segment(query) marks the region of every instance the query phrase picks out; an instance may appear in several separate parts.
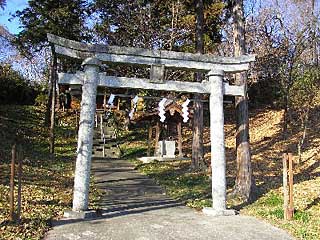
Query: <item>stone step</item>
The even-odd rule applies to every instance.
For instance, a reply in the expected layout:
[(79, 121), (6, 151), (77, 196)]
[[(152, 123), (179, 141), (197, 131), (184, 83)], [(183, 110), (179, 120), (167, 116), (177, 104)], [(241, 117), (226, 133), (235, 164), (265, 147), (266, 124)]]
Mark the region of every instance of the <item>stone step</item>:
[[(106, 135), (107, 134), (114, 135), (115, 134), (115, 130), (114, 129), (104, 128), (103, 131)], [(94, 133), (97, 134), (101, 134), (101, 132), (100, 128), (94, 128)]]
[(97, 144), (93, 145), (93, 148), (101, 148), (105, 147), (105, 149), (119, 148), (118, 144), (116, 143), (106, 143), (105, 145), (101, 144)]
[(105, 147), (106, 148), (108, 149), (109, 148), (118, 148), (118, 145), (115, 143), (107, 143), (104, 145)]
[[(115, 135), (105, 134), (104, 137), (108, 139), (114, 139), (117, 137)], [(102, 138), (102, 135), (100, 134), (94, 134), (93, 137), (94, 139), (98, 139)]]
[[(119, 152), (121, 151), (112, 151), (114, 152), (105, 151), (105, 155), (104, 157), (107, 158), (120, 158), (121, 153)], [(93, 151), (92, 154), (94, 157), (103, 157), (103, 156), (103, 152), (101, 151)]]
[[(93, 150), (92, 152), (94, 157), (103, 157), (103, 148), (104, 150), (106, 159), (107, 158), (119, 158), (121, 154), (121, 153), (116, 140), (115, 128), (109, 123), (108, 123), (106, 119), (104, 119), (103, 124), (103, 133), (102, 135), (101, 131), (100, 124), (99, 126), (94, 128)], [(105, 139), (105, 144), (102, 139), (103, 134)]]
[[(120, 152), (119, 148), (115, 147), (111, 148), (105, 148), (105, 152)], [(91, 150), (96, 151), (100, 151), (98, 152), (103, 151), (103, 147), (95, 147)]]
[[(112, 139), (106, 139), (105, 142), (105, 146), (112, 146), (116, 147), (118, 145), (117, 142)], [(93, 140), (93, 146), (96, 146), (103, 145), (103, 140), (97, 139), (98, 140)]]

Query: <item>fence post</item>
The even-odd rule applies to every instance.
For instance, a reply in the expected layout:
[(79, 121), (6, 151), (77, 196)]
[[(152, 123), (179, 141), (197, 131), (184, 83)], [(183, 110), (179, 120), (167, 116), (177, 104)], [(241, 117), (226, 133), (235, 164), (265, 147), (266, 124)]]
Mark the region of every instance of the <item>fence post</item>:
[(151, 150), (152, 136), (152, 127), (153, 126), (149, 125), (148, 130), (148, 144), (147, 155), (149, 158), (151, 154)]
[(18, 187), (17, 204), (17, 220), (18, 224), (20, 224), (21, 218), (21, 198), (22, 180), (22, 166), (24, 157), (22, 148), (20, 147), (17, 149), (19, 150), (18, 153)]
[(288, 175), (287, 166), (287, 161), (288, 157), (287, 153), (284, 153), (283, 156), (283, 184), (284, 202), (283, 206), (284, 214), (284, 219), (287, 220), (288, 220), (288, 202), (289, 198), (288, 189), (288, 184), (287, 173)]
[(289, 179), (289, 203), (288, 216), (288, 220), (291, 220), (293, 218), (294, 214), (293, 194), (293, 158), (292, 153), (290, 153), (288, 154), (289, 166), (289, 171), (288, 175)]
[(10, 217), (10, 221), (13, 221), (15, 219), (14, 214), (14, 181), (15, 169), (16, 151), (16, 145), (14, 142), (14, 145), (12, 147), (12, 152), (11, 150), (12, 155), (11, 162), (11, 167), (10, 184)]

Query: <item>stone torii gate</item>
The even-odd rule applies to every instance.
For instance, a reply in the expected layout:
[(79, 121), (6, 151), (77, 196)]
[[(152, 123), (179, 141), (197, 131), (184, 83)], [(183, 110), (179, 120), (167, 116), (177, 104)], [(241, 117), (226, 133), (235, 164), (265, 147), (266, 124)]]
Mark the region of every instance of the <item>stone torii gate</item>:
[[(255, 60), (254, 55), (245, 55), (238, 57), (214, 57), (210, 55), (206, 55), (168, 51), (100, 45), (85, 44), (48, 34), (48, 39), (55, 47), (55, 53), (62, 55), (83, 60), (84, 72), (78, 72), (74, 74), (59, 73), (59, 84), (69, 84), (82, 85), (82, 95), (76, 164), (74, 185), (73, 206), (72, 211), (75, 215), (85, 217), (88, 207), (89, 184), (92, 153), (92, 144), (96, 101), (97, 87), (101, 86), (113, 88), (128, 88), (162, 90), (182, 92), (210, 94), (209, 105), (210, 109), (211, 166), (212, 170), (212, 207), (203, 209), (204, 213), (216, 216), (227, 215), (233, 215), (235, 211), (226, 209), (226, 161), (225, 157), (223, 95), (242, 96), (246, 94), (244, 86), (233, 86), (223, 81), (224, 73), (235, 73), (248, 70), (250, 62)], [(110, 76), (99, 72), (99, 67), (102, 62), (107, 63), (129, 64), (151, 66), (150, 79), (133, 78)], [(208, 81), (198, 82), (163, 81), (164, 72), (165, 68), (201, 71), (207, 73)]]

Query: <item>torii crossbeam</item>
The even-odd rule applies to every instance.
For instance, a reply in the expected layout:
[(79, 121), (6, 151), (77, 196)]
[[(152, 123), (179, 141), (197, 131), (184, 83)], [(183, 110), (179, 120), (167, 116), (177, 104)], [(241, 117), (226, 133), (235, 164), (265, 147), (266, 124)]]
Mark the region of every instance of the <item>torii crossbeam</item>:
[[(89, 183), (92, 152), (92, 145), (94, 121), (96, 102), (97, 86), (103, 86), (113, 88), (134, 88), (210, 94), (210, 126), (212, 181), (212, 207), (203, 209), (205, 213), (217, 216), (234, 214), (233, 210), (226, 210), (226, 167), (224, 137), (223, 95), (242, 96), (246, 94), (243, 86), (232, 86), (222, 81), (225, 72), (235, 73), (248, 70), (250, 62), (256, 60), (254, 55), (246, 55), (238, 57), (215, 57), (211, 55), (196, 54), (168, 51), (112, 46), (85, 44), (48, 34), (48, 39), (55, 47), (56, 53), (66, 56), (84, 60), (84, 72), (78, 72), (74, 74), (59, 73), (59, 84), (71, 84), (82, 85), (82, 97), (79, 128), (77, 156), (74, 185), (73, 212), (85, 212), (88, 207)], [(147, 66), (151, 66), (152, 79), (144, 79), (108, 76), (104, 73), (99, 73), (99, 67), (101, 63), (135, 64)], [(208, 80), (201, 83), (193, 82), (169, 81), (162, 81), (164, 68), (187, 69), (206, 72)]]

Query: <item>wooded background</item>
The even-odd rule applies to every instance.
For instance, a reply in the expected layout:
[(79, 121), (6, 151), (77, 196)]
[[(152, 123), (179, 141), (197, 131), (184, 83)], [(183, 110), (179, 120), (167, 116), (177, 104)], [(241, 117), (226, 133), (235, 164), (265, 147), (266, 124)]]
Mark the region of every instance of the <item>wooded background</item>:
[[(248, 109), (271, 108), (283, 110), (282, 130), (283, 152), (296, 152), (301, 157), (308, 134), (310, 111), (320, 104), (319, 45), (319, 7), (316, 0), (268, 0), (264, 1), (260, 0), (174, 0), (163, 1), (131, 0), (29, 0), (26, 8), (11, 15), (20, 21), (22, 28), (18, 34), (13, 35), (4, 27), (0, 25), (0, 104), (34, 104), (46, 106), (46, 125), (50, 130), (50, 151), (54, 153), (54, 130), (55, 108), (58, 93), (55, 71), (74, 71), (81, 68), (81, 63), (54, 55), (54, 51), (47, 41), (47, 32), (81, 42), (153, 49), (159, 49), (226, 56), (238, 56), (242, 54), (256, 54), (256, 61), (249, 72), (235, 76), (227, 75), (225, 79), (233, 84), (245, 84), (248, 91), (247, 96), (235, 99), (237, 134), (237, 174), (233, 194), (249, 201), (255, 191), (255, 182), (252, 176), (249, 138)], [(199, 100), (194, 103), (192, 158), (192, 169), (196, 172), (207, 167), (204, 161), (203, 136), (203, 119), (207, 115), (201, 101), (206, 97), (198, 95), (189, 96)], [(148, 69), (136, 67), (110, 66), (102, 66), (109, 74), (125, 76), (148, 77)], [(167, 70), (166, 79), (182, 81), (201, 81), (206, 77), (199, 73)], [(287, 144), (296, 128), (302, 131), (293, 150), (292, 144)], [(147, 92), (142, 93), (157, 97), (164, 93)], [(0, 8), (6, 9), (6, 1), (0, 0)], [(139, 93), (128, 89), (124, 94), (135, 94)], [(171, 97), (180, 97), (171, 93)]]

